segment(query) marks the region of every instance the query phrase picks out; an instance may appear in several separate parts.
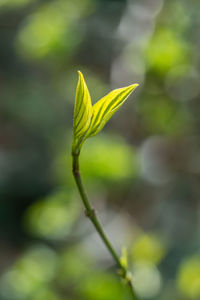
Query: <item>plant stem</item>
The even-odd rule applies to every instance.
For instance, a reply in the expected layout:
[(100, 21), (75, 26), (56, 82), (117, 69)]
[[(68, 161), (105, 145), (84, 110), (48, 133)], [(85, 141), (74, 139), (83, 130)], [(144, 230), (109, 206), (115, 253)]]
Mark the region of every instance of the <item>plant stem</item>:
[(130, 291), (133, 300), (137, 300), (133, 287), (131, 280), (128, 275), (127, 273), (128, 273), (126, 269), (121, 263), (119, 258), (110, 242), (105, 233), (96, 215), (95, 211), (91, 206), (82, 182), (80, 173), (79, 164), (79, 154), (72, 154), (73, 164), (73, 173), (80, 195), (85, 208), (85, 212), (86, 216), (90, 219), (101, 238), (111, 255), (115, 261), (117, 266), (119, 269), (119, 274), (125, 281)]

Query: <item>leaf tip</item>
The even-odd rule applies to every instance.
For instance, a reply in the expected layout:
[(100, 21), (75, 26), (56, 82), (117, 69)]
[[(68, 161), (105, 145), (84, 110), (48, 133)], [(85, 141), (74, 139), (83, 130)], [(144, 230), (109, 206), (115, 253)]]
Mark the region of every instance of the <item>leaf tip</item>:
[(126, 87), (126, 89), (130, 96), (130, 94), (140, 85), (137, 83), (133, 84), (132, 84)]
[(83, 77), (83, 75), (81, 71), (79, 69), (77, 72), (79, 76), (79, 77)]
[(133, 90), (139, 86), (139, 85), (140, 84), (136, 83), (129, 86), (133, 89), (131, 90)]

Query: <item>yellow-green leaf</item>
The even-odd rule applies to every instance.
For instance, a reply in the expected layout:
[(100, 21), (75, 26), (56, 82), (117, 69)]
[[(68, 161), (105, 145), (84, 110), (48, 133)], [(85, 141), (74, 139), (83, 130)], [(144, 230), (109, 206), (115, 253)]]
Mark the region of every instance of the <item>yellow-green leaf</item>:
[(78, 72), (79, 76), (79, 80), (77, 86), (76, 93), (75, 106), (74, 110), (73, 131), (73, 136), (74, 140), (80, 138), (85, 134), (88, 129), (89, 128), (92, 115), (92, 107), (90, 95), (86, 84), (83, 75), (79, 70)]
[(120, 259), (120, 262), (122, 266), (126, 269), (127, 269), (128, 265), (128, 258), (127, 249), (128, 248), (124, 247), (123, 246), (122, 251)]
[(93, 113), (90, 126), (87, 132), (87, 137), (90, 137), (96, 135), (104, 126), (107, 122), (112, 116), (120, 107), (128, 97), (138, 85), (139, 84), (135, 84), (122, 88), (116, 89), (112, 91), (104, 97), (97, 102), (93, 107)]

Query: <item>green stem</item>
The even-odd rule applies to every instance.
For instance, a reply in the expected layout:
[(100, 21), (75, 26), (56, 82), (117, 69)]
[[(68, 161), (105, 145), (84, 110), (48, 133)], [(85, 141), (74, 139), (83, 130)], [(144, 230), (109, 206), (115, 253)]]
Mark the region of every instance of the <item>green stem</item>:
[(133, 300), (137, 300), (132, 284), (131, 280), (127, 274), (127, 270), (122, 265), (119, 258), (110, 242), (105, 233), (96, 215), (95, 211), (91, 206), (88, 199), (87, 195), (82, 182), (80, 173), (79, 164), (79, 155), (72, 155), (73, 161), (73, 173), (79, 192), (86, 211), (85, 210), (86, 215), (91, 221), (99, 234), (103, 242), (107, 248), (111, 255), (115, 261), (117, 266), (119, 269), (119, 273), (122, 278), (125, 279), (126, 282)]

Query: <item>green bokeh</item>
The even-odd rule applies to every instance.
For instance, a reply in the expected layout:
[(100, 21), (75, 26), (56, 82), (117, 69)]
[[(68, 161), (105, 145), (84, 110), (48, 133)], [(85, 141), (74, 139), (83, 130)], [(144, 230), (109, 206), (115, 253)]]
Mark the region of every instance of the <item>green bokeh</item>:
[(30, 206), (25, 215), (25, 227), (29, 227), (29, 232), (36, 236), (52, 239), (64, 238), (69, 234), (71, 230), (73, 225), (79, 216), (80, 208), (79, 202), (77, 201), (75, 196), (69, 193), (68, 189), (64, 190), (58, 191), (42, 200), (37, 201), (31, 206)]
[(94, 103), (113, 89), (136, 83), (140, 84), (132, 98), (109, 122), (101, 133), (86, 141), (81, 152), (80, 167), (89, 197), (117, 252), (124, 248), (123, 264), (127, 260), (133, 274), (133, 282), (140, 299), (165, 300), (199, 300), (199, 257), (197, 253), (199, 241), (199, 226), (200, 124), (200, 87), (199, 0), (184, 1), (174, 0), (154, 1), (90, 0), (0, 0), (0, 122), (0, 282), (0, 300), (125, 300), (129, 298), (117, 275), (112, 259), (106, 251), (85, 214), (72, 174), (71, 157), (71, 140), (75, 91), (78, 78), (77, 69), (83, 72)]
[(190, 299), (199, 299), (200, 295), (200, 257), (198, 254), (185, 259), (180, 265), (177, 277), (177, 282), (178, 288), (183, 297), (186, 297)]

